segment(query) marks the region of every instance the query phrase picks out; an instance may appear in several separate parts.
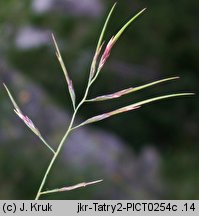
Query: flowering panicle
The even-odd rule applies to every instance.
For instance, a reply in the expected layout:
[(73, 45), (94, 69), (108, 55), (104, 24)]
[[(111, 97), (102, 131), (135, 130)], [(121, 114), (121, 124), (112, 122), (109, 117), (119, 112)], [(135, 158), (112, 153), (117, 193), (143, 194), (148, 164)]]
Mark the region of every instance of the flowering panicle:
[[(107, 17), (103, 27), (99, 38), (94, 56), (91, 65), (90, 72), (87, 86), (83, 96), (79, 103), (76, 106), (76, 99), (75, 92), (72, 81), (69, 76), (60, 52), (56, 41), (53, 35), (52, 36), (56, 51), (56, 55), (64, 74), (73, 106), (74, 110), (72, 117), (67, 129), (60, 142), (56, 150), (52, 149), (48, 144), (43, 138), (38, 130), (30, 119), (25, 115), (22, 112), (16, 103), (6, 85), (4, 83), (4, 86), (14, 106), (14, 111), (23, 121), (43, 142), (53, 153), (53, 156), (47, 168), (40, 185), (35, 198), (37, 201), (41, 195), (52, 193), (72, 190), (101, 182), (103, 180), (99, 180), (90, 182), (83, 182), (72, 186), (49, 190), (43, 191), (44, 186), (46, 183), (49, 173), (65, 142), (71, 132), (72, 131), (82, 126), (100, 121), (115, 115), (137, 109), (146, 104), (164, 99), (175, 97), (193, 95), (193, 93), (188, 93), (170, 94), (151, 98), (137, 102), (135, 102), (129, 105), (98, 115), (92, 117), (75, 126), (75, 119), (78, 112), (81, 106), (87, 102), (92, 102), (103, 101), (118, 98), (133, 92), (141, 90), (157, 84), (172, 80), (179, 78), (180, 77), (172, 77), (156, 81), (140, 86), (136, 87), (132, 87), (122, 90), (116, 92), (111, 94), (102, 95), (91, 99), (87, 99), (89, 91), (91, 86), (95, 81), (108, 58), (114, 45), (118, 40), (128, 26), (138, 17), (144, 12), (146, 8), (140, 11), (136, 14), (127, 22), (120, 29), (109, 41), (106, 46), (103, 53), (101, 54), (101, 50), (103, 46), (104, 34), (108, 23), (112, 13), (115, 7), (116, 2), (112, 7)], [(98, 60), (100, 54), (101, 58)]]

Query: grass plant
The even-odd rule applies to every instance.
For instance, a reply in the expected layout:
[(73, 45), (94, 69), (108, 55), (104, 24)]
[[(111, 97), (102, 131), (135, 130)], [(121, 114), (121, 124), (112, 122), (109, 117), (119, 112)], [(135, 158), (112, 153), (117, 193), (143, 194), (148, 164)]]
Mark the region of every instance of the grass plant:
[(84, 104), (102, 101), (115, 99), (123, 96), (129, 94), (136, 92), (161, 83), (175, 80), (180, 77), (172, 77), (159, 80), (140, 86), (136, 87), (132, 87), (109, 94), (95, 97), (96, 98), (90, 98), (88, 97), (91, 87), (97, 79), (101, 72), (114, 46), (129, 25), (144, 12), (146, 8), (140, 11), (135, 15), (126, 23), (123, 26), (115, 35), (111, 37), (106, 46), (104, 40), (104, 35), (111, 16), (115, 8), (116, 4), (114, 4), (111, 9), (107, 17), (101, 32), (91, 64), (90, 71), (88, 78), (87, 86), (80, 102), (78, 103), (76, 99), (75, 89), (74, 89), (72, 80), (70, 79), (69, 74), (66, 68), (63, 60), (57, 43), (53, 34), (52, 37), (55, 46), (56, 54), (57, 58), (60, 64), (62, 70), (64, 74), (70, 96), (73, 109), (73, 113), (68, 127), (65, 133), (61, 139), (57, 149), (53, 149), (50, 144), (47, 143), (41, 134), (39, 130), (35, 125), (21, 110), (15, 101), (8, 88), (4, 83), (4, 85), (14, 107), (14, 111), (31, 130), (44, 144), (49, 150), (52, 154), (52, 157), (46, 170), (44, 174), (37, 192), (35, 198), (36, 201), (43, 195), (51, 193), (67, 191), (72, 190), (101, 182), (102, 179), (89, 182), (85, 182), (70, 186), (48, 190), (44, 190), (44, 187), (51, 171), (54, 163), (58, 156), (59, 156), (63, 146), (66, 142), (69, 135), (77, 129), (88, 124), (94, 123), (118, 114), (140, 108), (144, 105), (152, 102), (170, 98), (174, 97), (185, 96), (193, 95), (193, 93), (178, 93), (166, 95), (159, 96), (151, 98), (134, 103), (128, 105), (123, 107), (112, 110), (109, 112), (97, 115), (86, 120), (78, 124), (74, 123), (79, 110)]

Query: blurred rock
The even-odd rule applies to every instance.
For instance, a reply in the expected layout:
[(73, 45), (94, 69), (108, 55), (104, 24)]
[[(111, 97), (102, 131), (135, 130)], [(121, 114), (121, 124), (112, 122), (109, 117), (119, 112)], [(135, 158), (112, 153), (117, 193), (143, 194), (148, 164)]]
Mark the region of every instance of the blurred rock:
[(52, 7), (52, 5), (54, 1), (52, 0), (41, 0), (43, 1), (37, 0), (33, 0), (32, 3), (32, 7), (35, 12), (41, 13), (49, 11)]
[(17, 47), (17, 48), (24, 49), (28, 49), (37, 48), (41, 46), (46, 45), (49, 43), (49, 35), (50, 35), (49, 31), (40, 29), (35, 27), (29, 26), (24, 26), (23, 28), (19, 29), (18, 33), (16, 36), (15, 42)]
[(45, 13), (51, 11), (58, 11), (67, 12), (67, 14), (75, 16), (82, 16), (95, 17), (100, 15), (102, 11), (103, 8), (102, 3), (100, 0), (80, 0), (82, 1), (74, 0), (33, 0), (32, 7), (34, 12), (35, 11), (37, 13)]

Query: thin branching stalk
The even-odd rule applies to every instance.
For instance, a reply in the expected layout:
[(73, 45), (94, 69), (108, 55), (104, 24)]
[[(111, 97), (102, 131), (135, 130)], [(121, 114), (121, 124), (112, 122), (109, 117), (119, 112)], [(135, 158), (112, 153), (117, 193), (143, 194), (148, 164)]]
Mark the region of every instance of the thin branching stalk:
[[(91, 84), (88, 83), (85, 93), (82, 99), (78, 105), (75, 109), (73, 114), (69, 125), (67, 130), (60, 143), (58, 146), (58, 147), (45, 173), (40, 186), (36, 196), (35, 199), (36, 200), (38, 200), (42, 193), (42, 190), (47, 178), (49, 173), (51, 169), (63, 146), (68, 136), (72, 130), (73, 124), (77, 113), (80, 107), (85, 103), (87, 95), (88, 95), (89, 89)], [(99, 181), (95, 182), (98, 183), (98, 182)], [(52, 192), (53, 191), (49, 192), (52, 193)], [(47, 194), (47, 193), (48, 192), (44, 193)]]
[(115, 8), (116, 4), (114, 4), (109, 13), (102, 29), (91, 65), (90, 71), (86, 88), (82, 98), (78, 104), (76, 104), (76, 97), (75, 92), (72, 81), (66, 68), (57, 43), (53, 34), (52, 36), (56, 51), (56, 55), (60, 64), (62, 70), (64, 74), (73, 106), (73, 113), (69, 125), (58, 146), (55, 151), (45, 140), (38, 129), (28, 117), (24, 115), (15, 101), (6, 85), (4, 84), (6, 90), (14, 107), (14, 112), (18, 115), (34, 134), (40, 138), (40, 139), (47, 147), (53, 154), (53, 156), (44, 174), (35, 198), (35, 201), (39, 199), (41, 195), (72, 190), (90, 185), (97, 184), (103, 180), (89, 181), (91, 182), (84, 182), (71, 186), (67, 186), (60, 188), (48, 190), (43, 190), (47, 179), (52, 168), (56, 160), (59, 155), (62, 148), (71, 132), (76, 129), (85, 125), (100, 121), (102, 120), (118, 114), (137, 109), (144, 105), (152, 102), (170, 98), (174, 97), (185, 96), (193, 95), (193, 93), (180, 93), (164, 95), (151, 98), (128, 105), (90, 118), (75, 126), (74, 127), (75, 120), (79, 110), (83, 104), (114, 99), (137, 91), (142, 90), (155, 85), (169, 81), (178, 79), (180, 77), (172, 77), (159, 80), (136, 87), (132, 87), (118, 91), (114, 93), (104, 95), (89, 99), (87, 98), (91, 87), (97, 79), (103, 68), (110, 54), (113, 47), (128, 26), (138, 17), (144, 12), (146, 8), (145, 8), (132, 17), (114, 36), (112, 36), (102, 52), (102, 49), (104, 44), (104, 34), (111, 16)]
[(64, 143), (68, 136), (71, 131), (72, 126), (75, 119), (76, 114), (78, 109), (77, 108), (79, 107), (77, 107), (74, 112), (72, 117), (68, 128), (59, 145), (49, 165), (45, 173), (40, 186), (36, 196), (35, 199), (36, 200), (38, 200), (41, 194), (41, 192), (45, 183), (49, 173), (53, 165), (61, 150)]
[(39, 137), (44, 144), (48, 147), (53, 154), (55, 154), (55, 150), (48, 144), (42, 136), (39, 136)]

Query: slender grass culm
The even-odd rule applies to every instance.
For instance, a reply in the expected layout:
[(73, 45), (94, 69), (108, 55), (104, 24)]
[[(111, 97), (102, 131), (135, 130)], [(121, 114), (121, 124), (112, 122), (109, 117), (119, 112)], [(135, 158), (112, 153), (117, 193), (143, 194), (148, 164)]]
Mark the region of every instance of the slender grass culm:
[(88, 185), (95, 184), (100, 182), (103, 180), (97, 180), (90, 182), (85, 182), (72, 186), (49, 190), (44, 190), (44, 188), (46, 181), (55, 161), (59, 155), (62, 148), (71, 132), (82, 126), (99, 121), (114, 115), (132, 110), (138, 109), (143, 105), (151, 102), (173, 97), (193, 95), (193, 93), (186, 93), (172, 94), (160, 96), (148, 99), (119, 108), (109, 112), (92, 117), (88, 119), (77, 125), (75, 124), (75, 120), (78, 112), (80, 108), (83, 104), (114, 99), (122, 96), (128, 94), (144, 89), (157, 84), (177, 79), (180, 77), (172, 77), (156, 81), (137, 87), (131, 87), (114, 93), (96, 97), (94, 98), (87, 98), (91, 87), (98, 77), (106, 62), (110, 54), (113, 47), (128, 26), (138, 17), (145, 11), (145, 8), (132, 17), (109, 41), (106, 46), (103, 40), (105, 31), (112, 13), (116, 5), (114, 4), (109, 13), (107, 17), (101, 32), (97, 45), (90, 69), (87, 86), (80, 102), (76, 104), (76, 99), (75, 92), (72, 81), (69, 77), (68, 72), (66, 68), (54, 36), (52, 36), (56, 51), (56, 55), (63, 71), (72, 103), (73, 109), (73, 113), (69, 125), (58, 146), (57, 149), (53, 149), (44, 139), (40, 132), (33, 122), (25, 115), (23, 113), (13, 98), (9, 90), (5, 84), (4, 85), (7, 92), (14, 106), (14, 111), (33, 132), (46, 146), (52, 154), (52, 157), (46, 170), (44, 174), (37, 192), (35, 198), (37, 200), (43, 195), (51, 193), (73, 190), (80, 187), (84, 187)]

